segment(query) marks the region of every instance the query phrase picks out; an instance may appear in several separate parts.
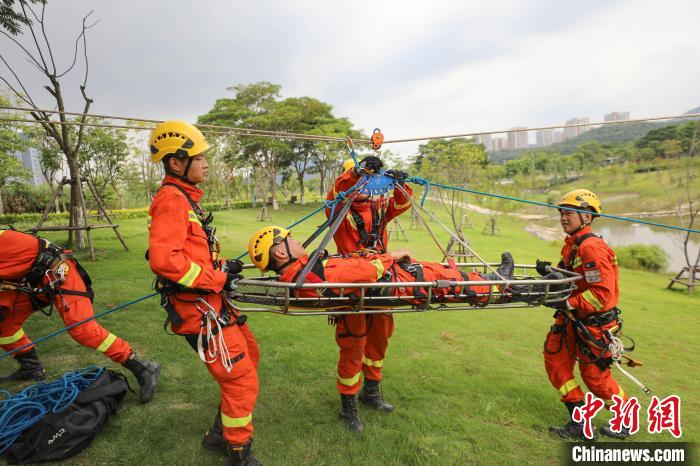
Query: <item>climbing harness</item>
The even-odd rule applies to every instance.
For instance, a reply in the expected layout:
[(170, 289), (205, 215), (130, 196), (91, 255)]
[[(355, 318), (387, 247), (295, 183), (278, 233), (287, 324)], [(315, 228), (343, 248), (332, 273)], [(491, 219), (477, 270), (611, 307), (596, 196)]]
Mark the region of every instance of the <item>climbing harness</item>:
[[(93, 301), (94, 295), (92, 288), (92, 282), (88, 274), (71, 253), (62, 247), (35, 235), (30, 235), (37, 238), (39, 245), (39, 250), (29, 272), (20, 280), (16, 282), (8, 280), (0, 280), (0, 291), (14, 291), (27, 294), (35, 311), (41, 310), (45, 315), (50, 315), (53, 305), (54, 298), (58, 295), (84, 296)], [(86, 286), (86, 292), (63, 289), (62, 285), (65, 281), (65, 276), (72, 264), (75, 264), (76, 269)], [(49, 306), (49, 311), (44, 310)], [(69, 265), (68, 261), (73, 261)]]

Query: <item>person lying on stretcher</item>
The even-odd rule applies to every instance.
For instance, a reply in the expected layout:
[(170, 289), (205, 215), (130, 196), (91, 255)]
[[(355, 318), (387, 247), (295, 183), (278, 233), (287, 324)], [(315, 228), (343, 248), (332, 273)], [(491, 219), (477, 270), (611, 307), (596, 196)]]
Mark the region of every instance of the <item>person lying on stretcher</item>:
[[(344, 256), (322, 256), (310, 270), (306, 277), (306, 283), (362, 283), (385, 282), (430, 282), (438, 280), (455, 281), (480, 281), (513, 280), (514, 261), (510, 253), (504, 252), (501, 256), (502, 261), (495, 272), (486, 274), (460, 271), (456, 266), (446, 266), (439, 263), (418, 261), (411, 258), (410, 252), (405, 250), (382, 254), (372, 253)], [(271, 270), (278, 273), (282, 282), (296, 282), (310, 258), (301, 243), (292, 237), (291, 231), (279, 226), (267, 226), (257, 231), (249, 240), (249, 253), (252, 263), (263, 272)], [(482, 294), (489, 294), (490, 285), (473, 285), (467, 288), (461, 286), (434, 288), (431, 295), (438, 300), (443, 299), (462, 301), (466, 298), (479, 296), (474, 302), (486, 302), (489, 297)], [(387, 296), (426, 297), (426, 290), (415, 290), (411, 287), (376, 288), (374, 294), (384, 290)], [(302, 288), (299, 297), (318, 297), (325, 289)], [(463, 298), (445, 298), (445, 295), (462, 294)], [(346, 289), (345, 293), (359, 294), (359, 290)], [(339, 289), (330, 289), (330, 295), (339, 294)], [(422, 299), (414, 299), (412, 303), (421, 303)]]

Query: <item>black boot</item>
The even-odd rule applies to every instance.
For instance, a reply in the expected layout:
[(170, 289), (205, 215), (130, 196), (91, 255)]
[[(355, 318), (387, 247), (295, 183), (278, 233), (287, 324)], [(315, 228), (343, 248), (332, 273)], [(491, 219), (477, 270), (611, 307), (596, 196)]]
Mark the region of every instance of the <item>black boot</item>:
[(206, 432), (202, 440), (202, 446), (207, 449), (218, 452), (227, 453), (228, 449), (228, 444), (223, 435), (223, 427), (221, 417), (220, 406), (217, 410), (212, 427)]
[(235, 445), (228, 445), (228, 456), (229, 460), (227, 464), (231, 465), (254, 466), (263, 466), (261, 462), (254, 457), (252, 450), (253, 439), (251, 438), (249, 441), (243, 444)]
[[(577, 422), (573, 421), (572, 416), (574, 409), (578, 406), (584, 406), (583, 400), (578, 402), (564, 402), (569, 412), (569, 422), (563, 426), (553, 426), (549, 428), (550, 432), (558, 435), (563, 438), (568, 439), (583, 441), (589, 440), (584, 434), (584, 422)], [(594, 430), (592, 440), (596, 440), (598, 438)]]
[(340, 418), (351, 431), (358, 434), (363, 432), (363, 425), (357, 410), (355, 395), (345, 395), (341, 394), (341, 398), (342, 410), (340, 414)]
[(31, 380), (38, 381), (43, 380), (46, 373), (45, 369), (38, 357), (36, 348), (32, 347), (30, 351), (13, 356), (20, 366), (18, 370), (4, 377), (0, 377), (0, 381), (6, 382), (9, 381), (22, 381)]
[(140, 387), (140, 394), (139, 401), (146, 404), (154, 395), (158, 381), (160, 370), (160, 365), (154, 362), (141, 360), (133, 351), (126, 361), (122, 365), (131, 372), (136, 378)]
[(630, 436), (630, 430), (625, 427), (621, 427), (620, 432), (616, 432), (612, 431), (612, 430), (608, 424), (601, 426), (600, 430), (601, 434), (611, 438), (623, 440)]
[[(480, 275), (484, 280), (494, 281), (503, 279), (509, 280), (513, 280), (514, 276), (514, 260), (510, 252), (503, 252), (501, 255), (501, 263), (497, 269), (498, 274), (494, 272)], [(498, 275), (500, 273), (500, 278)]]
[(365, 379), (364, 384), (359, 394), (359, 400), (365, 404), (371, 406), (376, 410), (389, 413), (394, 410), (394, 406), (384, 400), (380, 387), (380, 382), (367, 379)]

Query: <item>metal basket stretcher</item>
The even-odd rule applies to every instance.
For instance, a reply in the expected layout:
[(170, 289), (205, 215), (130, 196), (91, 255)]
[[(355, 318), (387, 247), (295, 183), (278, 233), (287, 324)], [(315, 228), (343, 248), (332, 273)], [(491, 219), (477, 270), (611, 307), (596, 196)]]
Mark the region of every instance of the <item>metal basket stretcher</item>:
[[(514, 280), (464, 281), (453, 281), (443, 280), (419, 282), (323, 283), (303, 283), (299, 289), (296, 283), (280, 282), (277, 276), (264, 276), (239, 280), (235, 289), (227, 294), (230, 304), (247, 312), (267, 312), (297, 316), (320, 315), (422, 312), (432, 310), (466, 310), (484, 308), (514, 308), (533, 307), (567, 299), (576, 288), (575, 282), (582, 278), (579, 274), (566, 270), (552, 267), (553, 271), (561, 273), (564, 278), (546, 279), (538, 276), (534, 265), (515, 264)], [(487, 272), (488, 267), (494, 267), (499, 264), (469, 263), (456, 263), (464, 271)], [(420, 288), (424, 295), (397, 296), (396, 288)], [(461, 292), (436, 296), (434, 289), (461, 287)], [(305, 297), (299, 295), (300, 288), (305, 290), (312, 289), (317, 290), (318, 297)], [(470, 289), (474, 286), (489, 286), (489, 293), (479, 293)], [(336, 291), (336, 296), (324, 296), (323, 291), (329, 288)], [(469, 289), (469, 293), (464, 293), (465, 288)]]

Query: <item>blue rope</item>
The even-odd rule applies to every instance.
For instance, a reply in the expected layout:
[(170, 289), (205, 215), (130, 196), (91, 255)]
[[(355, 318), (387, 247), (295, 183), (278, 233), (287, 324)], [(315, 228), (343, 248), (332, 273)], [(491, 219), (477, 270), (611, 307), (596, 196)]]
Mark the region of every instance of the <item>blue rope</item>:
[(154, 292), (108, 310), (70, 325), (51, 333), (32, 342), (14, 349), (6, 352), (0, 355), (0, 360), (14, 353), (30, 347), (41, 342), (49, 339), (59, 334), (70, 330), (85, 323), (127, 307), (131, 305), (158, 295), (160, 293)]
[[(590, 211), (577, 209), (568, 207), (559, 206), (547, 203), (523, 199), (515, 197), (486, 192), (472, 189), (457, 187), (431, 182), (418, 176), (414, 176), (405, 180), (420, 185), (435, 186), (446, 189), (450, 189), (465, 192), (519, 202), (540, 206), (551, 208), (567, 210), (583, 213), (591, 213)], [(700, 230), (646, 221), (632, 218), (601, 213), (596, 215), (612, 219), (618, 220), (670, 229), (678, 230), (690, 233), (700, 233)], [(423, 201), (425, 200), (425, 195)]]
[(49, 413), (58, 413), (69, 407), (75, 400), (79, 394), (93, 383), (101, 376), (105, 369), (96, 367), (90, 367), (65, 373), (60, 379), (47, 383), (40, 383), (27, 387), (15, 395), (5, 390), (0, 390), (0, 422), (0, 454), (12, 445), (22, 433), (30, 428)]

